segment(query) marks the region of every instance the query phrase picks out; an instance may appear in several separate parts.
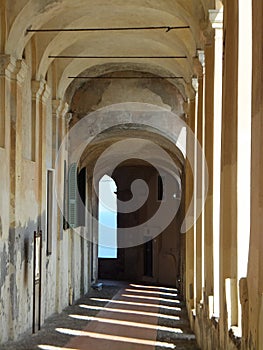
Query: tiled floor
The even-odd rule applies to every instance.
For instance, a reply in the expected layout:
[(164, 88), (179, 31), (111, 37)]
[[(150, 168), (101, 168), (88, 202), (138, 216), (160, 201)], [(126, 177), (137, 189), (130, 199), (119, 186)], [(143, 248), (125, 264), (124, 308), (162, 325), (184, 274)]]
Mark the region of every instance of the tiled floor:
[(188, 349), (197, 349), (195, 338), (190, 329), (186, 311), (175, 289), (170, 288), (111, 282), (104, 282), (103, 290), (99, 291), (92, 291), (75, 305), (66, 309), (61, 315), (57, 315), (49, 319), (38, 334), (25, 336), (19, 342), (6, 344), (0, 348), (2, 350), (38, 349), (49, 350), (67, 349), (76, 350), (115, 350)]

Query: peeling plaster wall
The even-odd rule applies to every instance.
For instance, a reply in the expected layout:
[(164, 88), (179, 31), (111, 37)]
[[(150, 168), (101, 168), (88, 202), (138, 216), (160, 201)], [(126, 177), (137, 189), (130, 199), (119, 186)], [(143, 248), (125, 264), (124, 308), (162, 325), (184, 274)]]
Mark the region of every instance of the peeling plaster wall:
[[(52, 79), (48, 75), (47, 82), (39, 83), (39, 92), (37, 96), (37, 102), (33, 103), (31, 86), (32, 82), (31, 53), (27, 49), (24, 61), (17, 61), (9, 56), (1, 57), (1, 68), (5, 91), (1, 91), (1, 100), (5, 105), (5, 148), (0, 148), (0, 162), (2, 166), (0, 174), (0, 322), (0, 343), (17, 338), (32, 328), (33, 318), (33, 251), (34, 231), (41, 230), (43, 235), (42, 260), (41, 322), (54, 313), (61, 310), (69, 304), (69, 290), (73, 289), (74, 298), (78, 298), (87, 291), (90, 284), (89, 271), (84, 265), (85, 260), (88, 261), (88, 245), (81, 246), (80, 237), (71, 234), (69, 230), (63, 232), (62, 224), (63, 220), (54, 198), (52, 229), (52, 254), (46, 255), (47, 234), (46, 215), (47, 201), (47, 169), (53, 169), (55, 157), (58, 145), (56, 141), (58, 132), (54, 127), (52, 109)], [(57, 112), (58, 123), (66, 123), (65, 119), (59, 119), (62, 115)], [(33, 107), (36, 108), (35, 114), (36, 118), (35, 125), (32, 121)], [(35, 146), (32, 145), (33, 136), (33, 127), (35, 127)], [(62, 129), (66, 132), (66, 126)], [(63, 183), (63, 173), (61, 178)]]
[[(107, 80), (90, 81), (83, 84), (74, 94), (71, 103), (71, 111), (73, 114), (71, 124), (73, 124), (82, 117), (89, 113), (104, 107), (114, 104), (126, 102), (147, 103), (159, 106), (164, 108), (170, 110), (180, 116), (184, 114), (183, 104), (184, 102), (182, 96), (176, 87), (167, 81), (152, 79), (105, 79)], [(113, 74), (122, 77), (129, 76), (137, 76), (141, 77), (150, 75), (138, 72), (128, 71), (124, 71)]]

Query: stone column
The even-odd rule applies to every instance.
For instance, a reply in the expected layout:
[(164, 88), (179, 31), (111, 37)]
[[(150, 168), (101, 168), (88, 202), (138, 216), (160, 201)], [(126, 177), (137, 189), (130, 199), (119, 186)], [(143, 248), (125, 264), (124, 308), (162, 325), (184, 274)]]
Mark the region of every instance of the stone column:
[(223, 76), (223, 93), (222, 116), (222, 139), (221, 162), (221, 185), (220, 208), (220, 331), (221, 336), (220, 343), (222, 348), (226, 348), (224, 334), (228, 334), (228, 328), (233, 325), (237, 324), (237, 243), (237, 118), (238, 112), (237, 108), (238, 88), (238, 0), (232, 1), (225, 1), (224, 28), (225, 37), (224, 35)]
[(31, 117), (32, 123), (32, 136), (31, 155), (31, 159), (34, 161), (38, 161), (38, 144), (37, 131), (39, 127), (39, 108), (40, 98), (43, 92), (44, 88), (44, 86), (43, 81), (40, 81), (32, 80), (31, 84), (32, 98), (32, 103), (31, 101), (32, 107), (31, 111), (32, 115), (32, 119)]
[(67, 118), (69, 106), (68, 103), (64, 102), (62, 102), (60, 114), (59, 123), (58, 140), (58, 148), (59, 148), (63, 140), (66, 135), (67, 131)]
[(50, 95), (51, 91), (49, 87), (46, 82), (47, 81), (42, 81), (44, 87), (41, 96), (39, 106), (39, 118), (38, 141), (38, 157), (39, 161), (38, 166), (39, 190), (39, 199), (40, 197), (39, 205), (40, 205), (39, 209), (40, 215), (39, 228), (45, 232), (45, 221), (46, 199), (46, 170), (47, 166), (46, 157), (46, 124), (47, 110), (46, 105)]
[[(97, 196), (99, 183), (93, 184), (92, 182), (92, 199), (91, 197), (92, 206), (91, 211), (92, 209), (92, 227), (93, 247), (93, 278), (96, 283), (98, 280), (98, 251), (99, 235), (98, 218), (98, 214), (99, 200)], [(95, 191), (94, 186), (96, 186), (96, 194)]]
[(92, 205), (93, 205), (92, 201), (93, 187), (93, 179), (91, 175), (87, 169), (87, 185), (86, 189), (87, 199), (86, 204), (87, 208), (86, 217), (87, 233), (87, 237), (89, 244), (89, 257), (88, 261), (89, 265), (89, 282), (90, 284), (96, 280), (95, 276), (96, 274), (96, 263), (97, 259), (96, 252), (96, 244), (94, 244), (94, 239), (93, 234), (94, 236), (93, 228), (92, 209), (93, 211)]
[(68, 108), (68, 104), (59, 99), (53, 99), (52, 102), (52, 167), (55, 168), (55, 165), (58, 152), (60, 146), (65, 132), (65, 116), (67, 112)]
[[(196, 281), (195, 286), (195, 303), (196, 310), (202, 298), (203, 276), (202, 266), (203, 264), (203, 241), (203, 231), (203, 227), (202, 218), (203, 212), (198, 218), (196, 216), (196, 231), (195, 264), (195, 277)], [(199, 61), (197, 69), (198, 77), (198, 100), (195, 131), (196, 143), (198, 143), (202, 150), (203, 148), (203, 136), (203, 125), (204, 103), (204, 72), (205, 62), (204, 51), (198, 51), (198, 57)], [(197, 151), (197, 146), (196, 144), (195, 157), (195, 196), (196, 204), (195, 211), (198, 205), (200, 206), (203, 199), (202, 196), (202, 192), (203, 170), (202, 166), (203, 162), (203, 158), (202, 154)]]
[(263, 159), (262, 155), (263, 145), (263, 76), (262, 72), (263, 62), (263, 44), (262, 40), (263, 28), (263, 20), (262, 16), (263, 10), (263, 1), (252, 0), (252, 24), (253, 46), (252, 51), (253, 55), (252, 62), (253, 66), (252, 77), (252, 146), (251, 173), (251, 229), (249, 257), (248, 278), (249, 312), (249, 328), (248, 333), (250, 336), (251, 349), (263, 349), (263, 343), (262, 331), (263, 323), (263, 319), (262, 315), (263, 307), (263, 255), (262, 251), (263, 243), (263, 186), (262, 178), (263, 170)]
[[(209, 181), (208, 194), (205, 212), (205, 227), (206, 243), (207, 249), (205, 266), (210, 270), (205, 273), (210, 277), (207, 278), (206, 285), (207, 295), (213, 295), (213, 301), (209, 311), (210, 315), (219, 316), (219, 246), (220, 228), (219, 219), (220, 212), (219, 208), (220, 204), (220, 182), (221, 160), (221, 131), (222, 109), (222, 94), (223, 40), (223, 8), (219, 10), (210, 10), (209, 15), (210, 21), (214, 30), (214, 35), (213, 44), (209, 48), (207, 54), (207, 91), (213, 91), (213, 94), (207, 94), (206, 102), (206, 157), (209, 173)], [(212, 270), (209, 268), (209, 264)]]
[(214, 47), (213, 43), (210, 45), (206, 45), (205, 50), (205, 98), (204, 105), (205, 103), (204, 124), (204, 140), (205, 138), (204, 149), (205, 159), (207, 163), (209, 178), (204, 180), (208, 181), (208, 191), (203, 214), (204, 216), (204, 258), (203, 265), (204, 263), (204, 280), (203, 282), (205, 297), (213, 294), (213, 163), (214, 159), (213, 154), (214, 132), (214, 97), (212, 93), (214, 86)]
[[(186, 262), (185, 260), (186, 268), (185, 266), (186, 274), (185, 279), (186, 287), (186, 303), (187, 301), (189, 316), (191, 311), (194, 307), (194, 226), (192, 226), (191, 229), (186, 232)], [(194, 175), (188, 160), (186, 160), (185, 171), (185, 213), (186, 215), (189, 206), (194, 194)], [(188, 103), (187, 119), (188, 126), (194, 134), (195, 130), (195, 120), (196, 106), (196, 102), (195, 98)], [(187, 141), (187, 154), (194, 154), (195, 150), (194, 148), (194, 144), (188, 136)]]
[[(61, 217), (61, 224), (63, 227), (63, 218), (62, 214), (66, 214), (66, 209), (65, 207), (67, 199), (66, 196), (65, 183), (67, 176), (67, 170), (65, 165), (65, 161), (67, 161), (66, 146), (67, 140), (63, 139), (68, 136), (66, 134), (67, 126), (68, 104), (60, 100), (59, 106), (56, 112), (57, 116), (57, 132), (56, 153), (54, 149), (53, 151), (54, 163), (54, 167), (58, 172), (56, 175), (58, 179), (57, 184), (60, 187), (56, 189), (58, 190), (59, 196), (63, 201), (61, 204), (61, 208), (58, 208), (58, 212)], [(61, 234), (60, 239), (62, 239), (63, 231), (61, 226)]]
[[(0, 98), (1, 144), (1, 162), (5, 162), (5, 167), (2, 168), (1, 180), (2, 194), (2, 199), (0, 203), (0, 214), (2, 230), (1, 235), (1, 253), (3, 257), (5, 266), (2, 266), (2, 278), (4, 282), (1, 291), (1, 301), (3, 301), (1, 309), (1, 314), (2, 318), (1, 323), (1, 331), (0, 331), (2, 339), (7, 340), (12, 335), (12, 326), (13, 321), (10, 309), (13, 310), (12, 303), (12, 298), (10, 298), (10, 291), (11, 279), (9, 278), (9, 274), (14, 272), (13, 261), (8, 257), (12, 248), (9, 241), (9, 237), (15, 238), (15, 209), (14, 205), (15, 197), (15, 176), (11, 174), (10, 162), (12, 158), (12, 170), (14, 170), (14, 164), (13, 160), (16, 153), (9, 148), (15, 146), (15, 131), (10, 129), (11, 109), (11, 79), (15, 79), (17, 70), (15, 59), (9, 55), (0, 55)], [(10, 224), (12, 224), (11, 230), (9, 230)], [(12, 188), (13, 193), (10, 192)]]
[(15, 315), (19, 296), (17, 293), (16, 278), (16, 253), (15, 245), (19, 236), (19, 220), (17, 210), (17, 206), (19, 202), (21, 186), (21, 172), (22, 150), (22, 86), (26, 73), (27, 67), (22, 60), (17, 60), (13, 68), (10, 77), (9, 94), (8, 102), (10, 105), (10, 130), (9, 157), (10, 187), (9, 220), (10, 220), (9, 227), (9, 244), (11, 248), (10, 255), (9, 275), (10, 283), (10, 318), (9, 339), (16, 339), (16, 324), (17, 320), (11, 315)]
[(0, 147), (5, 148), (10, 151), (10, 160), (13, 161), (12, 165), (14, 168), (16, 145), (16, 133), (17, 111), (17, 106), (19, 89), (18, 89), (20, 81), (22, 84), (23, 76), (23, 70), (24, 64), (17, 62), (14, 58), (9, 55), (0, 55)]
[[(39, 211), (41, 214), (39, 218), (39, 227), (43, 233), (43, 256), (47, 255), (46, 254), (46, 248), (45, 244), (46, 240), (46, 214), (46, 206), (47, 200), (46, 196), (47, 182), (47, 154), (46, 150), (47, 140), (47, 122), (46, 124), (47, 116), (47, 105), (50, 99), (51, 90), (44, 79), (42, 82), (44, 86), (41, 96), (39, 106), (39, 119), (38, 142), (39, 146), (38, 155), (39, 159), (38, 166), (39, 190), (39, 199), (40, 197), (39, 206)], [(47, 276), (43, 273), (42, 280), (43, 285), (45, 285)], [(44, 312), (41, 315), (41, 325), (44, 321)], [(42, 309), (44, 309), (44, 296), (42, 299)], [(55, 251), (56, 245), (51, 248)]]
[(7, 115), (9, 111), (8, 107), (9, 108), (7, 100), (8, 95), (9, 83), (11, 78), (11, 74), (15, 71), (15, 63), (16, 65), (15, 59), (8, 55), (0, 55), (0, 147), (5, 149), (6, 145), (6, 133)]
[(58, 149), (58, 125), (59, 121), (61, 104), (61, 100), (57, 99), (53, 99), (52, 102), (52, 168), (55, 168), (56, 157)]
[(10, 191), (10, 227), (15, 228), (17, 223), (16, 220), (16, 215), (15, 213), (16, 205), (17, 187), (18, 189), (21, 179), (21, 174), (22, 142), (22, 84), (25, 78), (26, 66), (23, 61), (18, 60), (14, 69), (11, 75), (10, 88), (10, 124)]
[[(55, 211), (57, 214), (57, 226), (56, 224), (57, 231), (57, 235), (56, 254), (57, 258), (56, 271), (57, 277), (56, 300), (56, 306), (57, 312), (61, 312), (65, 304), (64, 290), (65, 288), (65, 282), (63, 279), (64, 274), (67, 269), (65, 266), (63, 246), (63, 227), (64, 201), (66, 201), (66, 198), (64, 198), (65, 182), (65, 168), (64, 164), (65, 156), (65, 149), (60, 150), (60, 157), (58, 157), (58, 153), (60, 145), (64, 132), (65, 116), (67, 112), (67, 104), (58, 99), (56, 100), (52, 100), (52, 166), (56, 171), (55, 175), (57, 180), (55, 186), (58, 196), (62, 201), (59, 206), (56, 202), (56, 198), (54, 196), (54, 205), (56, 205)], [(69, 259), (67, 257), (67, 264)]]
[(37, 182), (38, 183), (37, 198), (39, 208), (38, 209), (38, 228), (41, 229), (42, 201), (42, 153), (41, 155), (42, 149), (42, 140), (41, 136), (42, 124), (42, 95), (44, 91), (45, 87), (45, 83), (43, 80), (39, 81), (35, 80), (32, 80), (31, 84), (32, 98), (31, 102), (32, 108), (32, 141), (32, 160), (36, 162), (37, 166), (38, 176), (36, 176)]

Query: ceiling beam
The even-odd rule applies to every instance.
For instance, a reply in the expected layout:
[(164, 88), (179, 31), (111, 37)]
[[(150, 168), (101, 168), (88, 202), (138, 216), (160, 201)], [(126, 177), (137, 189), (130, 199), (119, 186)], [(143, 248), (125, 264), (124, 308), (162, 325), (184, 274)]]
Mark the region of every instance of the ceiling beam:
[(57, 32), (90, 32), (111, 31), (133, 31), (154, 30), (163, 30), (167, 33), (173, 30), (188, 29), (191, 27), (189, 26), (146, 26), (144, 27), (116, 27), (94, 28), (51, 28), (35, 29), (29, 28), (26, 30), (26, 34), (28, 33), (32, 33)]
[(100, 76), (70, 76), (67, 78), (72, 79), (184, 79), (184, 77), (180, 76), (110, 76), (106, 77)]
[(59, 59), (75, 59), (73, 58), (80, 59), (187, 59), (187, 56), (99, 56), (79, 55), (49, 55), (48, 58)]

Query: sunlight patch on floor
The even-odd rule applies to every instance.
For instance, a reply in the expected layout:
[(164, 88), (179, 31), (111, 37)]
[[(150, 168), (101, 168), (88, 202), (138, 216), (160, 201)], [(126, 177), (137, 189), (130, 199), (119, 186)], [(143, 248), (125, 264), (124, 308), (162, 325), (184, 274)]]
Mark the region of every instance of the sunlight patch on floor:
[(177, 307), (160, 305), (158, 304), (151, 304), (147, 303), (147, 304), (136, 302), (125, 301), (117, 300), (106, 299), (98, 298), (90, 298), (90, 300), (98, 302), (105, 302), (113, 304), (116, 304), (131, 305), (145, 307), (149, 307), (165, 309), (173, 311), (181, 311), (181, 308)]
[(181, 329), (177, 328), (167, 327), (154, 324), (150, 324), (135, 322), (127, 321), (112, 319), (97, 317), (90, 316), (74, 315), (70, 315), (70, 317), (81, 320), (97, 322), (112, 324), (116, 324), (117, 325), (133, 327), (149, 329), (158, 330), (160, 330), (173, 333), (178, 333), (182, 334), (183, 332)]
[(179, 295), (176, 293), (171, 293), (156, 291), (142, 290), (138, 289), (134, 289), (126, 288), (125, 291), (130, 292), (145, 294), (151, 294), (165, 296), (172, 296), (174, 297)]
[(178, 300), (168, 299), (156, 297), (146, 296), (136, 295), (126, 294), (122, 294), (122, 296), (130, 298), (142, 299), (149, 300), (153, 300), (165, 302), (170, 303), (180, 304), (180, 301)]
[(69, 335), (74, 336), (80, 336), (98, 339), (102, 339), (106, 340), (129, 343), (138, 344), (142, 345), (157, 346), (165, 348), (175, 349), (176, 347), (174, 344), (170, 343), (163, 342), (144, 339), (127, 337), (121, 336), (112, 335), (108, 334), (96, 333), (85, 331), (76, 330), (64, 328), (56, 328), (56, 331), (60, 333)]
[(59, 347), (48, 345), (38, 345), (38, 348), (44, 350), (77, 350), (79, 349), (67, 348), (63, 347)]
[(138, 288), (152, 289), (163, 290), (178, 292), (178, 289), (166, 287), (152, 286), (141, 285), (135, 284), (130, 284), (131, 287)]
[(147, 312), (139, 311), (135, 310), (110, 308), (104, 307), (95, 306), (87, 305), (81, 304), (83, 305), (79, 305), (80, 307), (85, 309), (101, 311), (117, 313), (132, 314), (144, 316), (157, 317), (164, 319), (174, 320), (175, 321), (179, 321), (180, 319), (180, 317), (179, 316), (169, 315), (159, 313)]

